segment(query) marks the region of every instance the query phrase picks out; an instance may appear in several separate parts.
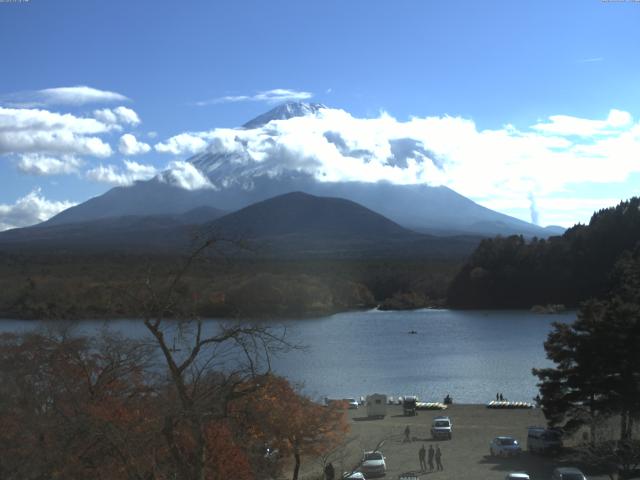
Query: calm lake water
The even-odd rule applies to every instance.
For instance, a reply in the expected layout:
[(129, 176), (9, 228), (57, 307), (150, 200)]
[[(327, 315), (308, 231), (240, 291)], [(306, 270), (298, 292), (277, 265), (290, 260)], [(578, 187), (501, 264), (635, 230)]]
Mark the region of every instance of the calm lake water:
[[(495, 398), (498, 391), (510, 400), (529, 401), (537, 394), (536, 379), (531, 373), (531, 368), (551, 365), (546, 359), (543, 344), (554, 322), (572, 322), (575, 318), (574, 312), (556, 315), (542, 315), (519, 311), (482, 311), (418, 310), (398, 312), (367, 311), (343, 313), (321, 318), (272, 322), (286, 327), (288, 340), (308, 348), (290, 352), (274, 360), (273, 367), (276, 372), (303, 384), (303, 391), (315, 398), (328, 397), (332, 398), (355, 397), (372, 393), (384, 393), (388, 395), (418, 395), (423, 401), (441, 401), (448, 392), (459, 403), (483, 403)], [(146, 334), (144, 327), (138, 320), (116, 320), (108, 322), (109, 327), (131, 337), (140, 337)], [(42, 322), (0, 320), (0, 331), (22, 331), (37, 328)], [(105, 321), (83, 321), (78, 324), (79, 332), (92, 333), (104, 327)]]

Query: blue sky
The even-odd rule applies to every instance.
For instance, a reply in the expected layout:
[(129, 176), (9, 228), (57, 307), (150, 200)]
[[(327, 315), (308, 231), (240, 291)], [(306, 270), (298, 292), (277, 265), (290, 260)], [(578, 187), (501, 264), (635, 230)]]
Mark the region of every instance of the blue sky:
[[(640, 192), (640, 58), (640, 2), (580, 1), (297, 1), (217, 1), (25, 0), (0, 3), (0, 109), (0, 227), (24, 224), (43, 218), (72, 203), (80, 202), (133, 178), (140, 178), (187, 158), (191, 152), (156, 148), (178, 134), (238, 126), (275, 105), (259, 93), (285, 89), (292, 98), (302, 98), (347, 111), (355, 119), (377, 119), (384, 111), (405, 130), (421, 127), (410, 123), (413, 117), (460, 120), (446, 131), (450, 142), (441, 148), (456, 157), (448, 174), (435, 179), (490, 207), (530, 221), (532, 203), (541, 224), (587, 222), (591, 211)], [(64, 117), (50, 120), (65, 130), (44, 147), (36, 147), (45, 112)], [(515, 128), (519, 139), (531, 134), (530, 143), (547, 145), (533, 159), (509, 137), (504, 150), (496, 137), (512, 136)], [(454, 148), (459, 128), (464, 131), (472, 121), (474, 135), (459, 134), (460, 140), (481, 138), (477, 157), (468, 149), (464, 154)], [(95, 89), (92, 102), (88, 90), (66, 92), (52, 89), (79, 86)], [(489, 147), (501, 149), (500, 161), (494, 159)], [(122, 136), (128, 134), (135, 139), (122, 147)], [(79, 123), (90, 118), (102, 125)], [(571, 149), (571, 157), (555, 153)], [(489, 175), (498, 170), (512, 176)], [(589, 149), (584, 168), (579, 163)], [(103, 146), (86, 139), (97, 138)]]

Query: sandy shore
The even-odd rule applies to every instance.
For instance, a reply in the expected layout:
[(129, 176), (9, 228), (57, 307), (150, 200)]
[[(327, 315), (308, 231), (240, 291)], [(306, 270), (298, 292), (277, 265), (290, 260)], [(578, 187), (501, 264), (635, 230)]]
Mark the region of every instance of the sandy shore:
[[(379, 420), (368, 420), (365, 407), (349, 411), (352, 429), (350, 436), (355, 438), (342, 456), (333, 462), (337, 472), (348, 470), (357, 463), (363, 450), (370, 450), (384, 439), (381, 450), (385, 456), (388, 469), (386, 479), (397, 479), (401, 473), (414, 471), (420, 479), (450, 479), (454, 480), (504, 479), (508, 472), (524, 471), (530, 474), (532, 479), (550, 479), (552, 471), (558, 465), (569, 465), (567, 458), (535, 455), (525, 452), (517, 458), (499, 459), (489, 456), (489, 442), (498, 435), (514, 435), (526, 449), (526, 434), (528, 426), (545, 425), (543, 414), (539, 409), (511, 410), (500, 410), (488, 409), (482, 405), (453, 405), (446, 411), (420, 411), (417, 417), (404, 417), (400, 406), (389, 406), (386, 418)], [(441, 448), (444, 472), (419, 472), (418, 452), (422, 444), (427, 448), (437, 443)], [(446, 414), (453, 422), (453, 440), (435, 442), (431, 439), (430, 428), (433, 417)], [(603, 480), (609, 477), (585, 471), (589, 479)], [(412, 441), (408, 443), (403, 441), (404, 429), (408, 424)], [(318, 474), (304, 468), (306, 479), (318, 479)]]

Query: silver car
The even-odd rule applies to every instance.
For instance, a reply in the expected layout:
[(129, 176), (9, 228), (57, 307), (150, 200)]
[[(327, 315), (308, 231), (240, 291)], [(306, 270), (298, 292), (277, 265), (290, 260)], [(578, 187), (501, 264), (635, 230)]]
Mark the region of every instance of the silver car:
[(554, 470), (552, 476), (552, 480), (587, 480), (587, 478), (579, 469), (572, 467), (561, 467)]
[(362, 461), (359, 470), (364, 474), (367, 479), (376, 476), (382, 476), (386, 475), (386, 465), (385, 458), (381, 452), (377, 451), (370, 451), (364, 453)]
[(514, 437), (508, 436), (498, 436), (491, 441), (490, 446), (490, 456), (515, 456), (519, 455), (522, 451), (519, 443)]
[(432, 424), (431, 431), (431, 435), (433, 439), (439, 439), (443, 438), (450, 439), (452, 438), (452, 423), (450, 418), (446, 416), (438, 416), (433, 419)]

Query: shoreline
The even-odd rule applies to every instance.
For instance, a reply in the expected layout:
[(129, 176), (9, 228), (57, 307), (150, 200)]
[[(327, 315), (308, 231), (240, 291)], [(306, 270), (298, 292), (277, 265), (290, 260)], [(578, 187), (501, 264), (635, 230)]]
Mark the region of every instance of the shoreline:
[[(567, 315), (575, 312), (576, 308), (568, 307), (561, 311), (548, 311), (542, 312), (524, 308), (466, 308), (443, 305), (426, 307), (406, 308), (394, 309), (382, 308), (382, 303), (372, 307), (368, 306), (358, 308), (336, 309), (330, 309), (320, 312), (309, 311), (296, 313), (288, 312), (249, 316), (201, 315), (193, 319), (235, 321), (259, 322), (281, 320), (287, 321), (296, 320), (316, 319), (346, 313), (384, 312), (382, 313), (429, 311), (455, 311), (464, 312), (468, 311), (487, 312), (514, 312), (529, 313), (542, 317), (547, 317), (557, 315)], [(73, 322), (90, 321), (129, 320), (142, 319), (132, 315), (122, 314), (106, 314), (92, 316), (88, 315), (53, 318), (43, 318), (35, 316), (22, 316), (5, 312), (0, 312), (0, 321), (23, 321), (28, 322), (69, 321)], [(165, 317), (165, 319), (173, 321), (180, 320), (180, 317)]]

